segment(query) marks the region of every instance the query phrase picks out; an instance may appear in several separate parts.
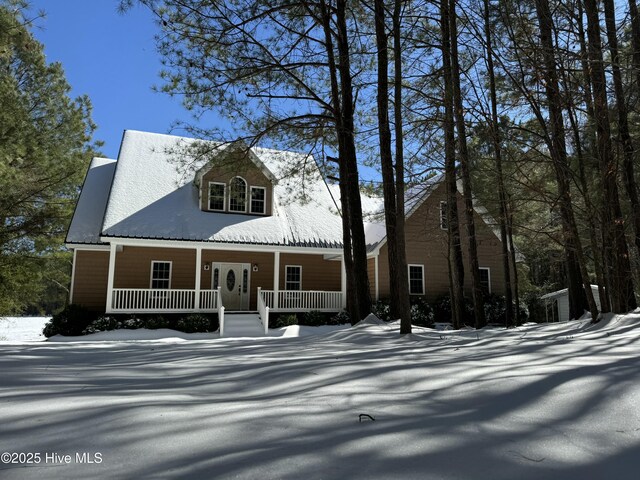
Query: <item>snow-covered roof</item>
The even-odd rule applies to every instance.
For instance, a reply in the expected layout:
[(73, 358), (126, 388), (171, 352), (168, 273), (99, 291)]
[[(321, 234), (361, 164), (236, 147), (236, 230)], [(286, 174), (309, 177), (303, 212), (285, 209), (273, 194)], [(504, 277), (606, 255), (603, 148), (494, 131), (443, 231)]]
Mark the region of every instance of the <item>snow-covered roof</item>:
[(67, 235), (66, 242), (77, 244), (100, 244), (100, 233), (116, 163), (114, 159), (100, 158), (93, 158), (84, 181), (76, 208)]
[(195, 173), (206, 164), (185, 157), (185, 148), (197, 140), (182, 137), (129, 130), (124, 135), (102, 228), (102, 236), (115, 237), (199, 241), (334, 248), (342, 248), (341, 219), (336, 215), (333, 200), (313, 159), (309, 155), (252, 147), (252, 151), (277, 181), (274, 186), (273, 216), (265, 216), (204, 212), (199, 207), (199, 193), (194, 184)]
[[(118, 160), (93, 159), (67, 237), (67, 243), (100, 244), (100, 237), (116, 237), (146, 239), (330, 248), (342, 248), (342, 227), (339, 212), (340, 198), (338, 185), (327, 186), (312, 157), (304, 154), (255, 147), (250, 149), (248, 158), (274, 182), (272, 216), (208, 212), (200, 210), (198, 179), (210, 166), (211, 156), (195, 159), (188, 148), (199, 140), (177, 136), (128, 130), (124, 134)], [(386, 239), (383, 198), (363, 193), (362, 200), (365, 234), (368, 252), (372, 252), (383, 245)], [(407, 189), (405, 209), (409, 218), (439, 185), (444, 176), (440, 175)], [(216, 156), (244, 145), (206, 143), (217, 148)], [(487, 223), (495, 229), (495, 224), (485, 211), (480, 212)]]
[[(563, 296), (568, 295), (568, 288), (565, 288), (560, 290), (548, 293), (540, 297), (540, 299), (544, 300), (551, 299), (555, 299)], [(592, 283), (591, 288), (594, 292), (598, 292), (598, 286), (593, 284)]]

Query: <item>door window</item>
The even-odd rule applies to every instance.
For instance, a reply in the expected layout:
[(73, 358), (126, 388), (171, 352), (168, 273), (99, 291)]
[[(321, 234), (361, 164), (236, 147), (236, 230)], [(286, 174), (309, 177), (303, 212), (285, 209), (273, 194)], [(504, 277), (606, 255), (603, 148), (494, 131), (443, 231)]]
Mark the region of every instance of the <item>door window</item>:
[(234, 288), (236, 283), (236, 278), (235, 273), (233, 269), (230, 269), (227, 274), (226, 281), (227, 289), (232, 292)]

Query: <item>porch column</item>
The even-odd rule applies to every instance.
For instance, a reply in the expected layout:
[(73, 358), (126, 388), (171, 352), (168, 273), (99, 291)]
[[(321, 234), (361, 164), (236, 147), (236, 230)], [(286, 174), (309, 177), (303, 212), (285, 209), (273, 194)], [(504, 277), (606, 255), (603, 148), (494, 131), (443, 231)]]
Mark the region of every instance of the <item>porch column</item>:
[(277, 309), (279, 307), (278, 303), (279, 291), (279, 282), (280, 260), (280, 251), (275, 251), (274, 254), (274, 267), (273, 288), (274, 294), (273, 305), (273, 309)]
[(200, 310), (200, 295), (201, 281), (202, 259), (202, 248), (197, 246), (196, 251), (195, 274), (195, 297), (194, 308), (196, 311)]
[(375, 293), (375, 297), (376, 303), (379, 299), (379, 254), (374, 257), (374, 271)]
[(115, 276), (115, 263), (117, 247), (116, 243), (112, 241), (110, 245), (109, 263), (108, 270), (107, 291), (107, 295), (105, 313), (111, 313), (112, 311), (114, 278)]
[(71, 281), (69, 293), (69, 303), (72, 304), (73, 302), (74, 285), (75, 281), (75, 274), (77, 259), (77, 248), (74, 248), (73, 251), (72, 271), (71, 274)]
[(344, 310), (347, 305), (347, 292), (346, 271), (344, 257), (342, 254), (341, 259), (341, 306)]

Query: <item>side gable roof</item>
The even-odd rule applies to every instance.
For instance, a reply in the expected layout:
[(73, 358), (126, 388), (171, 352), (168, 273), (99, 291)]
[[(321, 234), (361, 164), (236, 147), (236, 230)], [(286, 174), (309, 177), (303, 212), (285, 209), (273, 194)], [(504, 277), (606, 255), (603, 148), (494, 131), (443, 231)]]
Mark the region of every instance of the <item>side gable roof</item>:
[[(426, 182), (408, 189), (405, 196), (406, 200), (405, 205), (406, 215), (406, 219), (409, 219), (429, 197), (444, 180), (444, 173), (430, 179)], [(373, 223), (377, 223), (377, 227), (370, 226), (369, 229), (365, 223), (365, 230), (368, 252), (379, 251), (387, 240), (383, 211), (381, 206), (380, 211), (374, 217)], [(473, 201), (474, 211), (481, 217), (484, 222), (491, 230), (498, 240), (500, 240), (500, 233), (497, 222), (490, 214), (486, 208), (480, 205), (474, 196)], [(463, 191), (462, 182), (458, 179), (457, 184), (457, 190), (461, 195)], [(372, 232), (371, 236), (366, 232)]]
[(66, 238), (66, 243), (75, 244), (101, 244), (100, 234), (111, 184), (113, 179), (116, 164), (115, 160), (104, 158), (94, 158), (88, 169)]
[[(101, 236), (108, 237), (198, 241), (334, 248), (341, 248), (342, 236), (340, 218), (331, 212), (332, 199), (313, 159), (306, 155), (253, 147), (252, 152), (275, 179), (273, 215), (265, 217), (241, 214), (202, 212), (198, 205), (198, 189), (194, 187), (195, 172), (203, 168), (207, 162), (177, 157), (175, 152), (197, 140), (188, 138), (128, 130), (124, 135), (102, 228)], [(185, 169), (183, 163), (195, 163), (194, 168)]]

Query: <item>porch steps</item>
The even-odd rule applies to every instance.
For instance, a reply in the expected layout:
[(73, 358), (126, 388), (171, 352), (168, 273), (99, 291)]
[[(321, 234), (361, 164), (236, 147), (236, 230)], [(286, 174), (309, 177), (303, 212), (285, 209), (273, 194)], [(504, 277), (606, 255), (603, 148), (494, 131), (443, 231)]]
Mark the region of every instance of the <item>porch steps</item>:
[(223, 337), (265, 337), (264, 328), (257, 313), (226, 313), (224, 317), (224, 333)]

